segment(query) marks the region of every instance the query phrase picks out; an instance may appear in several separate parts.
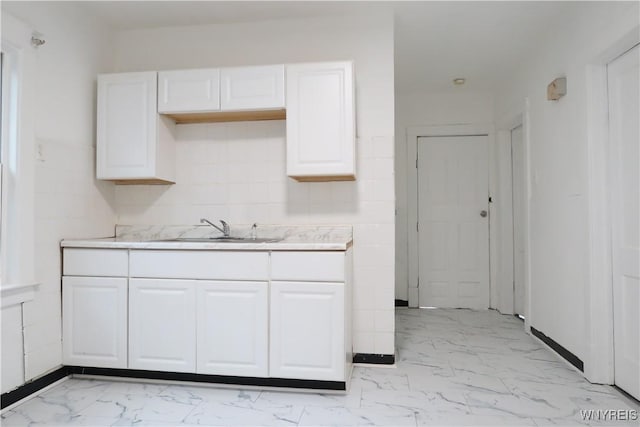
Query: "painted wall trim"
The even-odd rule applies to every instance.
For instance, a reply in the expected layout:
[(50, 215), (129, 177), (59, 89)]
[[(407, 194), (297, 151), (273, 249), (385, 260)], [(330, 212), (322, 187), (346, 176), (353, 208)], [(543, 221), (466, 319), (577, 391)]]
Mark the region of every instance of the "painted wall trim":
[(532, 334), (543, 342), (575, 367), (582, 372), (584, 372), (584, 365), (583, 361), (574, 354), (558, 343), (554, 340), (538, 330), (532, 326), (530, 330)]
[(0, 297), (1, 303), (0, 308), (5, 308), (11, 306), (20, 304), (34, 299), (39, 283), (34, 284), (20, 285), (3, 285), (1, 288)]
[(3, 409), (27, 397), (68, 376), (72, 373), (70, 371), (67, 366), (63, 366), (43, 376), (28, 382), (17, 388), (9, 392), (3, 393), (0, 398), (0, 409)]
[(353, 357), (353, 363), (368, 364), (372, 364), (393, 365), (395, 362), (395, 354), (376, 354), (356, 353)]
[(218, 384), (293, 388), (311, 389), (318, 390), (346, 390), (346, 382), (336, 381), (314, 380), (279, 378), (247, 377), (215, 375), (188, 373), (125, 369), (66, 366), (71, 374), (76, 375), (105, 376), (111, 377), (130, 378), (148, 379), (205, 383)]
[[(483, 124), (463, 124), (411, 127), (407, 128), (407, 200), (408, 210), (407, 214), (408, 258), (408, 269), (409, 287), (408, 291), (409, 307), (419, 307), (418, 286), (418, 236), (415, 226), (418, 216), (417, 191), (417, 170), (416, 166), (417, 152), (417, 142), (419, 137), (430, 136), (474, 136), (478, 135), (487, 136), (489, 153), (495, 153), (495, 129), (493, 123)], [(490, 245), (490, 281), (490, 296), (493, 292), (492, 289), (496, 282), (494, 264), (497, 259), (497, 255), (491, 252)], [(489, 192), (492, 196), (496, 189), (491, 187), (493, 182), (495, 185), (495, 176), (492, 177), (490, 171), (489, 184)], [(489, 241), (496, 240), (495, 228), (490, 225)], [(489, 171), (495, 169), (490, 155), (489, 157)], [(490, 307), (495, 308), (496, 301), (490, 300)]]
[(636, 27), (599, 54), (586, 68), (587, 96), (587, 125), (588, 185), (587, 196), (589, 241), (588, 254), (589, 270), (585, 311), (591, 314), (586, 318), (587, 348), (587, 360), (585, 376), (591, 382), (607, 384), (614, 384), (613, 274), (611, 241), (612, 237), (610, 210), (611, 203), (609, 187), (611, 180), (611, 169), (609, 151), (607, 73), (607, 64), (640, 42), (640, 25)]

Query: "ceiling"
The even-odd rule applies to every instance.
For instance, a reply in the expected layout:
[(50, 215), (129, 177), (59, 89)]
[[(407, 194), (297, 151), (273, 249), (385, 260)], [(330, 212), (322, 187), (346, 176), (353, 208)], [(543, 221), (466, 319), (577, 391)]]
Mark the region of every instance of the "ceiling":
[[(594, 2), (567, 1), (449, 1), (445, 2), (425, 1), (392, 2), (374, 1), (127, 1), (92, 1), (77, 3), (118, 30), (172, 26), (235, 23), (366, 13), (376, 9), (387, 10), (395, 14), (395, 46), (396, 90), (400, 92), (435, 91), (492, 91), (498, 88), (502, 80), (516, 69), (529, 52), (538, 45), (548, 32), (572, 17), (579, 8), (590, 7)], [(454, 87), (451, 80), (456, 77), (465, 77), (468, 83), (461, 87)]]

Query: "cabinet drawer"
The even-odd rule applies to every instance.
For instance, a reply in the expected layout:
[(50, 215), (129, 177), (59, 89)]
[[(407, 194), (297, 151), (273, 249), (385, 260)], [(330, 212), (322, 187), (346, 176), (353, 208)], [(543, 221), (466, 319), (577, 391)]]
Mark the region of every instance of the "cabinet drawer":
[(295, 280), (318, 281), (341, 282), (345, 281), (345, 252), (273, 252), (271, 256), (271, 274), (272, 280)]
[(130, 277), (164, 278), (203, 279), (254, 280), (268, 280), (268, 252), (240, 252), (206, 251), (137, 250), (131, 251), (130, 266)]
[(65, 248), (63, 256), (63, 274), (67, 276), (99, 276), (126, 277), (128, 274), (128, 251), (119, 249), (85, 249)]

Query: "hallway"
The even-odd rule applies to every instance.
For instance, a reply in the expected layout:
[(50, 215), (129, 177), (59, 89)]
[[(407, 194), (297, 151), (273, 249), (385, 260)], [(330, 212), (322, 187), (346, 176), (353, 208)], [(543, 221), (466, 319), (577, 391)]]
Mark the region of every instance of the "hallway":
[(128, 425), (252, 425), (346, 426), (357, 425), (404, 426), (435, 425), (459, 426), (485, 425), (637, 425), (638, 421), (582, 421), (581, 410), (616, 410), (619, 416), (637, 416), (640, 407), (612, 387), (592, 384), (525, 333), (521, 321), (511, 316), (503, 316), (494, 311), (448, 310), (417, 310), (402, 308), (396, 310), (397, 367), (355, 367), (350, 392), (346, 395), (265, 391), (254, 389), (241, 390), (160, 384), (147, 384), (75, 379), (68, 380), (2, 415), (2, 426), (47, 425), (123, 426)]

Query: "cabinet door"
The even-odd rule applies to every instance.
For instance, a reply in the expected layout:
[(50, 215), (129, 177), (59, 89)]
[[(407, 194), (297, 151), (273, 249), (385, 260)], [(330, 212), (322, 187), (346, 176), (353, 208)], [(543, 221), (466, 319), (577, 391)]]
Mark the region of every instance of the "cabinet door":
[(240, 376), (267, 377), (268, 371), (268, 282), (198, 282), (197, 297), (197, 373)]
[(136, 73), (107, 74), (98, 76), (97, 129), (97, 179), (123, 179), (150, 178), (155, 177), (157, 129), (156, 97), (157, 93), (157, 72), (140, 72)]
[(222, 68), (221, 73), (221, 110), (226, 111), (269, 109), (284, 108), (284, 65), (275, 65), (271, 66), (265, 66), (230, 68)]
[(301, 181), (346, 180), (355, 179), (355, 122), (353, 72), (353, 64), (349, 62), (337, 62), (335, 63), (299, 64), (287, 66), (286, 100), (287, 106), (287, 175)]
[(62, 280), (63, 304), (63, 363), (67, 365), (115, 368), (127, 368), (127, 278), (87, 277), (73, 277), (65, 276)]
[(191, 70), (162, 71), (158, 73), (159, 84), (158, 111), (160, 113), (201, 112), (206, 111), (216, 111), (220, 109), (220, 96), (219, 85), (220, 73), (218, 69), (197, 69)]
[(344, 314), (344, 283), (298, 282), (278, 282), (271, 282), (270, 363), (270, 377), (339, 381), (345, 381)]
[(195, 372), (196, 363), (196, 308), (195, 281), (185, 280), (145, 279), (130, 279), (129, 288), (129, 368), (177, 372)]

